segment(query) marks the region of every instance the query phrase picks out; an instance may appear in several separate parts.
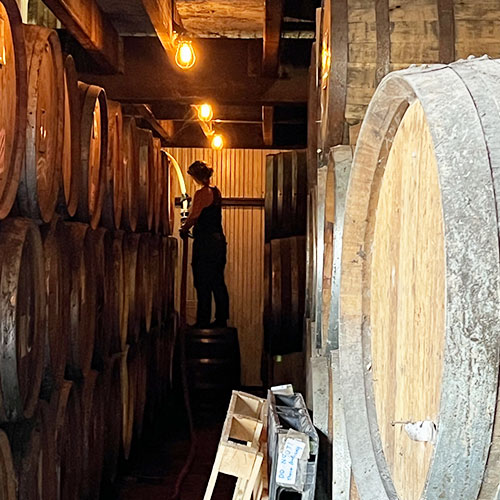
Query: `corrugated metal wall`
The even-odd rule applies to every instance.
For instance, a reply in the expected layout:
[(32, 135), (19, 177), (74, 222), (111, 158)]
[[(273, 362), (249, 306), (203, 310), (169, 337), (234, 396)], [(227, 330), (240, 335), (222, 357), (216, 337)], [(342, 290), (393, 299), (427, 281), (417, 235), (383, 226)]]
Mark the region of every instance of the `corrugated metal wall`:
[[(230, 324), (238, 329), (242, 362), (242, 383), (247, 386), (261, 385), (260, 367), (263, 337), (263, 263), (264, 241), (264, 209), (253, 207), (225, 207), (223, 213), (223, 222), (228, 244), (228, 261), (225, 274), (230, 296)], [(265, 190), (265, 175), (266, 155), (275, 153), (278, 151), (264, 150), (229, 149), (218, 152), (203, 148), (172, 148), (168, 151), (177, 159), (184, 173), (193, 161), (200, 160), (207, 162), (214, 168), (213, 183), (218, 186), (225, 198), (233, 197), (244, 198), (264, 198)], [(189, 272), (188, 291), (188, 323), (195, 322), (196, 298), (191, 272)], [(196, 186), (189, 176), (185, 175), (188, 193), (192, 196), (196, 190)], [(174, 235), (178, 234), (180, 213), (176, 208)], [(173, 196), (179, 196), (179, 188), (174, 181), (172, 188)]]

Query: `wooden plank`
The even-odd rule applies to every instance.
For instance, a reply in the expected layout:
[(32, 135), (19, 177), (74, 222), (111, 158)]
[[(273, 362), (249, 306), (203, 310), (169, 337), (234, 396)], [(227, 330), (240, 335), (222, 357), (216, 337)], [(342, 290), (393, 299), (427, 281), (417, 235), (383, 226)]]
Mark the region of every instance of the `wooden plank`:
[(173, 51), (172, 37), (173, 33), (173, 1), (149, 0), (142, 0), (143, 5), (160, 40), (165, 50), (171, 54)]
[(188, 72), (175, 71), (175, 62), (165, 52), (160, 42), (154, 37), (124, 37), (124, 51), (127, 62), (123, 75), (107, 75), (85, 74), (81, 75), (82, 79), (99, 85), (105, 88), (108, 96), (112, 99), (124, 102), (191, 104), (209, 99), (221, 105), (247, 105), (254, 104), (307, 103), (307, 68), (291, 68), (287, 79), (279, 79), (262, 76), (248, 76), (248, 47), (260, 42), (253, 40), (239, 40), (207, 39), (203, 40), (203, 51), (196, 65)]
[(95, 0), (44, 0), (44, 2), (65, 27), (68, 31), (105, 71), (112, 73), (118, 73), (123, 71), (124, 65), (122, 42), (121, 38), (110, 22), (102, 13)]
[(263, 34), (263, 46), (262, 69), (263, 74), (267, 76), (276, 76), (279, 65), (279, 53), (281, 34), (281, 25), (283, 13), (283, 0), (265, 0), (265, 18)]
[(437, 0), (439, 28), (439, 62), (444, 63), (448, 63), (455, 60), (455, 30), (454, 7), (454, 0)]
[(144, 121), (147, 125), (162, 141), (162, 146), (171, 143), (172, 139), (171, 135), (162, 124), (161, 122), (157, 120), (149, 106), (142, 104), (137, 105), (125, 104), (122, 107), (124, 114), (131, 115)]
[(330, 147), (342, 143), (344, 134), (344, 117), (346, 106), (347, 80), (348, 44), (347, 0), (331, 0), (331, 17), (329, 21), (330, 27), (331, 72), (329, 85), (332, 87), (330, 91), (328, 112), (331, 117), (331, 130), (327, 146)]
[(389, 5), (388, 0), (376, 0), (375, 3), (376, 30), (377, 42), (376, 85), (378, 85), (384, 76), (389, 73), (390, 69), (391, 51), (391, 35), (389, 13)]
[(274, 111), (274, 107), (265, 105), (266, 106), (262, 106), (262, 132), (264, 145), (269, 146), (273, 145), (273, 131)]

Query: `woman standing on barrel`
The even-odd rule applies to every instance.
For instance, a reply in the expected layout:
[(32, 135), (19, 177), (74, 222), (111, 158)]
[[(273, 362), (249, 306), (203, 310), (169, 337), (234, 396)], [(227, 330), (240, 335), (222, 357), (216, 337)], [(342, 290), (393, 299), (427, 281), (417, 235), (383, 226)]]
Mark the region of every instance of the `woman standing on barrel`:
[[(196, 328), (209, 328), (226, 327), (229, 314), (229, 298), (227, 289), (224, 279), (224, 271), (226, 263), (226, 249), (227, 245), (222, 226), (222, 196), (218, 188), (209, 184), (214, 170), (201, 161), (195, 161), (188, 169), (188, 173), (201, 188), (197, 190), (194, 196), (190, 215), (180, 229), (181, 238), (186, 238), (190, 228), (194, 226), (193, 233), (194, 238), (192, 264), (194, 283), (197, 294), (197, 313)], [(211, 314), (212, 293), (215, 300), (216, 309), (214, 322), (210, 324)]]

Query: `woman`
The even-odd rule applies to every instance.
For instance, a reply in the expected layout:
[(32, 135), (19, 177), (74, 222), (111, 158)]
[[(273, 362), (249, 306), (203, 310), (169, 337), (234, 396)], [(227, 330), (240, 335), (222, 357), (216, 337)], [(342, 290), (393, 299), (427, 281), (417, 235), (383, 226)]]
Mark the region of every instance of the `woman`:
[[(196, 161), (188, 168), (188, 173), (201, 188), (197, 190), (194, 196), (190, 214), (180, 229), (181, 238), (187, 237), (189, 229), (194, 226), (193, 233), (194, 238), (192, 264), (194, 283), (197, 293), (197, 314), (195, 328), (226, 327), (229, 314), (229, 298), (227, 289), (224, 279), (224, 270), (226, 262), (226, 240), (223, 232), (222, 221), (221, 194), (218, 188), (210, 185), (210, 180), (214, 170), (201, 161)], [(211, 317), (212, 293), (216, 303), (215, 322), (210, 323)]]

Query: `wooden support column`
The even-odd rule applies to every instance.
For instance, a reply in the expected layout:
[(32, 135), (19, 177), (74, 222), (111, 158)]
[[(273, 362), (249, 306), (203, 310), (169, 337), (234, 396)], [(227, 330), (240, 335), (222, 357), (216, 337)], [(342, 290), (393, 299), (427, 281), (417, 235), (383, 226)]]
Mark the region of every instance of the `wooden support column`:
[(437, 4), (438, 8), (439, 38), (439, 63), (449, 63), (455, 61), (455, 25), (454, 4), (453, 0), (438, 0)]
[(262, 132), (264, 145), (269, 146), (273, 145), (273, 133), (274, 111), (274, 106), (262, 106)]
[(122, 72), (124, 65), (122, 43), (120, 36), (110, 22), (100, 10), (95, 0), (44, 0), (44, 2), (61, 22), (68, 31), (105, 71), (112, 73)]
[(279, 65), (279, 50), (281, 34), (281, 25), (283, 10), (283, 0), (265, 0), (265, 18), (263, 34), (263, 49), (262, 70), (264, 75), (269, 76), (276, 76)]
[(378, 85), (384, 76), (390, 72), (391, 44), (390, 35), (389, 0), (376, 0), (375, 5), (376, 23), (377, 45), (376, 79), (376, 84)]

